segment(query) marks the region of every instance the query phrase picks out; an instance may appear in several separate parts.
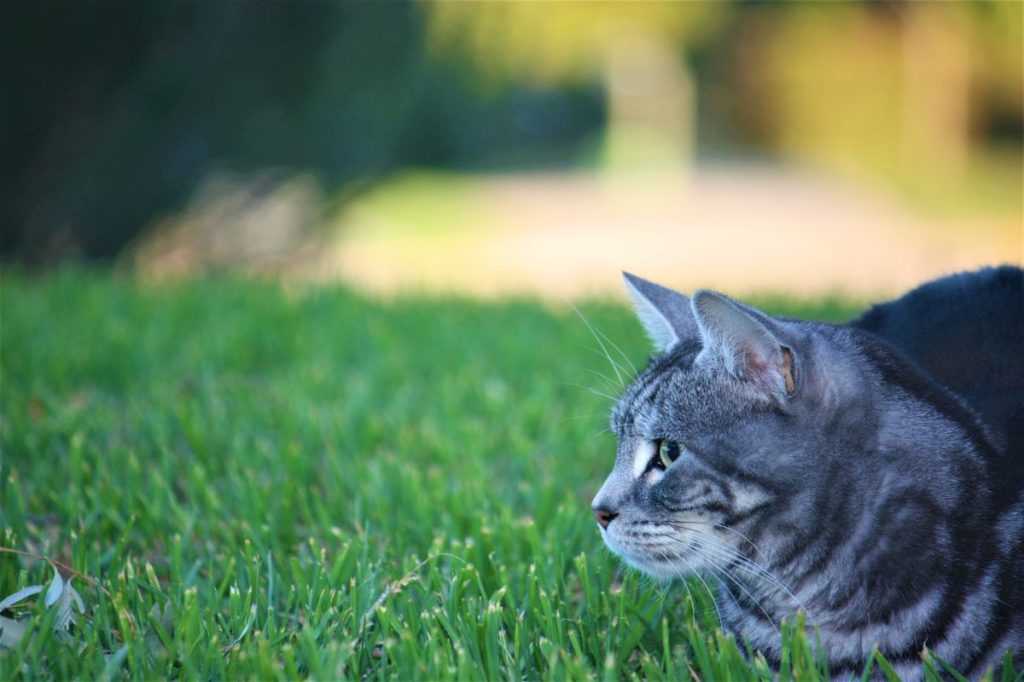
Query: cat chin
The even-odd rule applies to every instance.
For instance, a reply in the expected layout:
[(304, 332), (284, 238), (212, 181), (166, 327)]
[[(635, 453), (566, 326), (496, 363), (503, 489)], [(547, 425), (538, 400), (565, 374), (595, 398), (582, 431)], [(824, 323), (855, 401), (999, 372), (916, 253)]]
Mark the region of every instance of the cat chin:
[(647, 561), (638, 561), (626, 558), (627, 563), (644, 573), (644, 574), (661, 581), (668, 582), (683, 577), (689, 573), (689, 571), (682, 570), (678, 567), (668, 563), (653, 562)]
[(666, 581), (680, 578), (712, 568), (708, 559), (691, 544), (686, 542), (672, 545), (659, 544), (652, 547), (646, 547), (633, 541), (628, 533), (624, 537), (615, 532), (614, 527), (601, 533), (607, 548), (630, 566), (653, 578)]
[(680, 578), (694, 572), (695, 568), (691, 565), (682, 565), (675, 561), (660, 560), (646, 552), (639, 552), (621, 547), (606, 535), (605, 540), (608, 547), (611, 551), (630, 566), (655, 579), (666, 581)]

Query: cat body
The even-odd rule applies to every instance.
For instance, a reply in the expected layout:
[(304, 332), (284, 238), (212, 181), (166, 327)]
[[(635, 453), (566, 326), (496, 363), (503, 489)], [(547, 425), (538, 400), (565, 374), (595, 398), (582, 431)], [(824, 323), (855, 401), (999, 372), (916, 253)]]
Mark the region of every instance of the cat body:
[(922, 285), (898, 300), (874, 306), (850, 324), (881, 337), (941, 385), (952, 391), (975, 411), (987, 427), (994, 444), (1006, 455), (1003, 459), (1008, 465), (1000, 480), (1021, 485), (1024, 474), (1024, 375), (1024, 271), (1017, 267), (1005, 266), (950, 276)]
[[(1013, 345), (1024, 324), (1024, 288), (1002, 281), (1022, 274), (1013, 268), (941, 280), (874, 310), (847, 326), (775, 318), (714, 292), (700, 291), (691, 298), (627, 274), (639, 317), (660, 351), (625, 391), (612, 413), (612, 429), (619, 438), (615, 466), (594, 501), (594, 511), (607, 546), (629, 563), (660, 578), (703, 572), (718, 577), (718, 605), (723, 625), (777, 662), (780, 652), (779, 623), (804, 609), (817, 632), (835, 674), (859, 673), (876, 645), (906, 680), (921, 676), (920, 654), (924, 646), (972, 677), (999, 665), (1006, 650), (1024, 665), (1024, 454), (1020, 448), (1020, 401), (1024, 388), (1020, 359), (1021, 345)], [(957, 326), (978, 328), (964, 347), (990, 356), (963, 358), (933, 349), (959, 334)], [(975, 317), (969, 299), (988, 298)], [(994, 325), (1003, 342), (990, 341), (985, 330)], [(985, 394), (985, 381), (998, 388), (999, 400)], [(987, 316), (1012, 319), (1009, 326), (991, 323)], [(950, 306), (955, 319), (946, 320), (937, 311)]]

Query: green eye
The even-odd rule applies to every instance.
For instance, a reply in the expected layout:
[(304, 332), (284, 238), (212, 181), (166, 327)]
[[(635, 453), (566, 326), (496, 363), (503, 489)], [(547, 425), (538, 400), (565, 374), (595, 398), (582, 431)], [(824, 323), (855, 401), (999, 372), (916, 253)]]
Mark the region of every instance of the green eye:
[(678, 442), (665, 440), (658, 441), (658, 460), (656, 465), (663, 469), (667, 469), (670, 464), (678, 458), (682, 448)]

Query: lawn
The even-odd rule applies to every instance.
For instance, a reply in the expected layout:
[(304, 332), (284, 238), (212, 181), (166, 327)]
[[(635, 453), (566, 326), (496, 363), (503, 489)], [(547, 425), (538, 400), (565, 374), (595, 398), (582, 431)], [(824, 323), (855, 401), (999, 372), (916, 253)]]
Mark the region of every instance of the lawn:
[[(93, 580), (73, 579), (87, 610), (66, 634), (52, 634), (53, 612), (33, 597), (4, 616), (25, 619), (37, 633), (0, 652), (0, 677), (106, 678), (531, 679), (543, 678), (760, 679), (773, 675), (761, 660), (715, 628), (714, 605), (700, 580), (664, 586), (622, 569), (601, 543), (588, 504), (613, 461), (614, 440), (604, 429), (616, 378), (594, 335), (572, 309), (526, 300), (489, 303), (422, 297), (376, 302), (337, 287), (297, 289), (227, 277), (160, 286), (105, 272), (70, 270), (41, 276), (6, 271), (0, 281), (0, 514), (2, 547), (48, 557)], [(613, 302), (582, 302), (584, 317), (623, 350), (609, 350), (620, 365), (643, 363), (648, 345), (625, 305)], [(5, 552), (0, 555), (0, 597), (54, 577), (46, 561)], [(855, 312), (850, 305), (826, 301), (804, 306), (779, 300), (763, 302), (776, 312), (838, 321)], [(806, 637), (791, 634), (782, 677), (818, 678)]]

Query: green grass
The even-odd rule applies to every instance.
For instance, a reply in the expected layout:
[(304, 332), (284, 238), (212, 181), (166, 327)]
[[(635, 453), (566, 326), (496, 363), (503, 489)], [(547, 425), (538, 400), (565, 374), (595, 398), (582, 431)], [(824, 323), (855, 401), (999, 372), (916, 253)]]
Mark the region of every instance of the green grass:
[[(573, 312), (523, 300), (492, 304), (436, 299), (366, 300), (338, 287), (292, 292), (272, 284), (223, 278), (158, 287), (110, 274), (78, 270), (38, 277), (6, 272), (0, 302), (0, 498), (1, 546), (52, 557), (97, 580), (107, 594), (76, 578), (88, 610), (66, 639), (49, 634), (42, 606), (28, 615), (39, 632), (0, 656), (0, 677), (111, 678), (397, 678), (522, 679), (527, 678), (770, 679), (768, 666), (715, 628), (714, 609), (701, 583), (659, 585), (621, 568), (603, 547), (587, 507), (612, 462), (614, 442), (604, 430), (609, 401), (590, 392), (611, 390), (591, 372), (612, 373), (587, 328)], [(591, 302), (583, 312), (639, 364), (648, 346), (625, 306)], [(0, 597), (53, 575), (46, 562), (0, 553)], [(819, 668), (804, 635), (790, 632), (783, 678), (817, 679)], [(774, 300), (773, 311), (840, 320), (854, 309), (834, 303), (798, 306)]]

